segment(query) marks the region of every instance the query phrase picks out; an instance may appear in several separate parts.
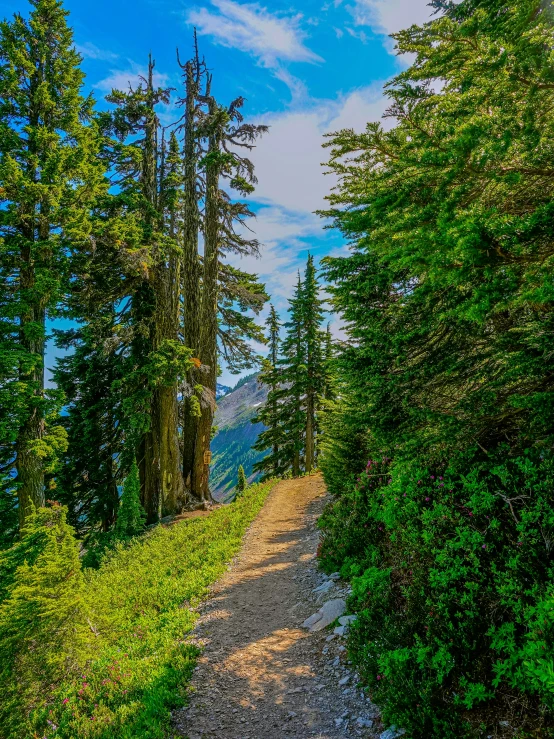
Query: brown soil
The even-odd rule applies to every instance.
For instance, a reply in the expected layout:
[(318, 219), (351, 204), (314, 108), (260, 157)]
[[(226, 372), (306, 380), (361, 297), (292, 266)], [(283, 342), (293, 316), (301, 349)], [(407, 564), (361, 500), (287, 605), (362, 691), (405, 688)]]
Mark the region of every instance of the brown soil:
[(329, 630), (311, 634), (301, 627), (302, 622), (319, 608), (312, 591), (322, 580), (315, 558), (319, 536), (315, 523), (327, 500), (324, 484), (318, 475), (279, 483), (271, 493), (264, 508), (246, 535), (241, 553), (229, 571), (215, 586), (210, 600), (203, 606), (195, 637), (204, 645), (204, 651), (192, 681), (189, 706), (174, 715), (175, 727), (180, 736), (198, 739), (209, 737), (221, 739), (276, 739), (282, 737), (316, 737), (328, 739), (350, 736), (374, 737), (373, 730), (359, 726), (358, 718), (373, 718), (376, 711), (355, 686), (355, 677), (340, 687), (339, 682), (346, 672), (344, 647), (337, 638), (328, 642)]

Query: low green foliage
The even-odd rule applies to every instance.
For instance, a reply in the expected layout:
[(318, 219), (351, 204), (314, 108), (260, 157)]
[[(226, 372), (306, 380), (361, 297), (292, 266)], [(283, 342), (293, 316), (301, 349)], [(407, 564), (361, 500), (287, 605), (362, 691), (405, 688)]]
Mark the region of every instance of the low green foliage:
[(460, 457), (436, 469), (409, 462), (391, 464), (388, 460), (371, 461), (353, 488), (328, 509), (321, 522), (325, 532), (320, 554), (327, 569), (341, 568), (343, 575), (353, 580), (352, 608), (360, 613), (349, 647), (377, 703), (383, 706), (386, 719), (405, 728), (411, 737), (484, 737), (499, 728), (498, 717), (519, 729), (517, 736), (554, 736), (554, 683), (551, 645), (554, 634), (554, 566), (550, 544), (554, 530), (554, 458), (530, 454), (504, 461), (499, 451), (499, 460), (476, 464)]
[[(183, 703), (186, 685), (199, 650), (187, 637), (195, 622), (193, 607), (206, 593), (208, 588), (224, 571), (227, 563), (238, 550), (245, 530), (259, 511), (273, 483), (250, 486), (234, 505), (219, 509), (208, 517), (188, 520), (166, 528), (160, 526), (128, 544), (118, 543), (115, 550), (106, 555), (98, 570), (81, 570), (77, 555), (77, 546), (71, 529), (65, 522), (65, 508), (40, 509), (22, 541), (2, 555), (0, 574), (5, 599), (0, 607), (1, 702), (0, 711), (0, 736), (10, 739), (32, 736), (89, 739), (165, 738), (172, 708)], [(53, 669), (46, 675), (43, 671), (45, 665)]]

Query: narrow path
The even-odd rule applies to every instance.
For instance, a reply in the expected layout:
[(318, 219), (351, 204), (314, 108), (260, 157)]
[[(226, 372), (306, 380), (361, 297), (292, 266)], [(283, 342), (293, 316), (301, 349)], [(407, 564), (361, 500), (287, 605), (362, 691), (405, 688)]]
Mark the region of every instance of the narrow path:
[(345, 648), (338, 637), (329, 638), (331, 631), (311, 633), (301, 627), (304, 620), (320, 607), (312, 590), (325, 580), (317, 570), (316, 553), (319, 538), (316, 522), (327, 500), (325, 486), (319, 476), (280, 482), (271, 493), (263, 510), (247, 533), (242, 551), (233, 566), (214, 588), (212, 596), (203, 607), (195, 636), (204, 646), (204, 652), (192, 682), (190, 706), (174, 715), (175, 727), (181, 736), (191, 739), (275, 739), (282, 737), (316, 737), (328, 739), (357, 736), (374, 737), (379, 727), (375, 709), (356, 687), (354, 677), (348, 677)]

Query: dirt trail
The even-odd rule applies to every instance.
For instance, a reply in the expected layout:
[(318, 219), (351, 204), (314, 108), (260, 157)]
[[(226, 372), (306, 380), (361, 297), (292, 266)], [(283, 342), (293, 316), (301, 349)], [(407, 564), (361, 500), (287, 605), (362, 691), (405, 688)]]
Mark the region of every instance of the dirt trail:
[(205, 649), (192, 681), (190, 706), (174, 715), (175, 726), (180, 735), (192, 739), (275, 739), (282, 737), (315, 737), (330, 739), (355, 736), (374, 737), (378, 724), (368, 729), (376, 711), (356, 688), (353, 676), (346, 681), (345, 649), (338, 638), (329, 639), (329, 630), (309, 634), (300, 624), (318, 608), (313, 590), (324, 578), (317, 570), (316, 555), (318, 536), (316, 522), (328, 498), (321, 477), (314, 476), (279, 483), (270, 495), (264, 508), (247, 533), (241, 553), (229, 571), (217, 584), (209, 601), (203, 606), (196, 632)]

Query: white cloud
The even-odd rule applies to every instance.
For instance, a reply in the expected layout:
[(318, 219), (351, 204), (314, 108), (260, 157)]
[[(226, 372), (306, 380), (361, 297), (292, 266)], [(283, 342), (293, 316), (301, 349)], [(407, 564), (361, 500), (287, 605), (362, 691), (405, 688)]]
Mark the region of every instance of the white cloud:
[(280, 16), (273, 14), (258, 4), (240, 3), (230, 0), (210, 0), (214, 10), (203, 7), (191, 9), (185, 17), (188, 24), (196, 26), (199, 34), (211, 36), (215, 42), (224, 46), (239, 49), (254, 56), (260, 63), (269, 68), (278, 68), (281, 62), (317, 62), (324, 61), (304, 44), (305, 35), (300, 28), (301, 15), (287, 16)]
[(382, 95), (381, 86), (359, 89), (338, 100), (320, 102), (304, 109), (300, 108), (273, 116), (266, 117), (263, 122), (270, 126), (269, 133), (260, 140), (251, 155), (259, 182), (254, 197), (258, 201), (278, 206), (289, 212), (310, 213), (325, 206), (325, 197), (334, 184), (333, 176), (324, 176), (325, 167), (321, 164), (328, 159), (328, 151), (322, 148), (325, 133), (337, 131), (343, 128), (352, 128), (361, 132), (369, 121), (379, 120), (389, 103)]
[(351, 10), (356, 24), (370, 26), (376, 32), (388, 35), (409, 27), (414, 24), (422, 24), (431, 19), (433, 10), (429, 6), (429, 0), (357, 0)]
[(113, 61), (118, 58), (118, 55), (110, 51), (101, 49), (91, 42), (86, 42), (83, 44), (75, 44), (75, 47), (78, 53), (82, 55), (83, 58), (105, 61)]

